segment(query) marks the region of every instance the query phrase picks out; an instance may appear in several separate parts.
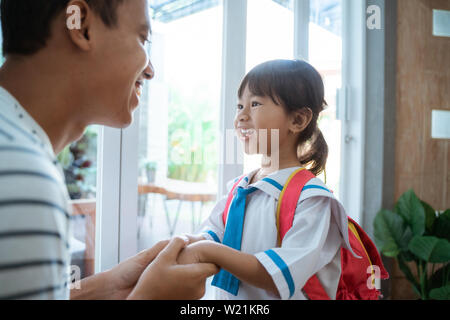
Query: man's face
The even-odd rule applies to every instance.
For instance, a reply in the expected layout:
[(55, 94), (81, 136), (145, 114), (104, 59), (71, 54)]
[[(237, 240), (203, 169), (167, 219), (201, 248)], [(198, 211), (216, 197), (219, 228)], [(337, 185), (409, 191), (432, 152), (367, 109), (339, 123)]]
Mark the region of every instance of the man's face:
[(154, 75), (154, 71), (148, 56), (146, 43), (150, 36), (150, 22), (148, 10), (148, 4), (146, 0), (125, 1), (117, 9), (118, 25), (113, 28), (105, 26), (99, 17), (95, 18), (94, 26), (95, 30), (91, 35), (98, 38), (93, 40), (92, 58), (90, 64), (91, 72), (87, 71), (86, 83), (89, 87), (84, 89), (92, 99), (89, 104), (92, 110), (88, 110), (93, 123), (120, 128), (124, 128), (131, 124), (133, 118), (132, 114), (139, 104), (140, 94), (145, 80), (150, 80)]

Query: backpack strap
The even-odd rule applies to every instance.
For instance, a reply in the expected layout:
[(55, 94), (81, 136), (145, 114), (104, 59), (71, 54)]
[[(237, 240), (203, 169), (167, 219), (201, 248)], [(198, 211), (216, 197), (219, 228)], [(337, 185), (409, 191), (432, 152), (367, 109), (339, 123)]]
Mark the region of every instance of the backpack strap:
[(283, 239), (288, 230), (292, 227), (297, 204), (302, 190), (308, 181), (309, 181), (316, 176), (304, 168), (301, 168), (292, 173), (285, 184), (278, 200), (277, 210), (276, 214), (278, 235), (278, 246), (280, 246)]
[(222, 218), (224, 226), (226, 225), (227, 218), (229, 210), (230, 207), (234, 196), (234, 191), (243, 179), (244, 179), (245, 175), (243, 175), (235, 182), (230, 192), (229, 192), (226, 204), (224, 211), (222, 215)]
[[(278, 200), (277, 211), (278, 246), (280, 246), (285, 235), (292, 226), (297, 204), (303, 189), (308, 182), (316, 176), (304, 168), (301, 168), (292, 173), (286, 182)], [(306, 283), (302, 290), (310, 300), (331, 300), (321, 284), (317, 276), (313, 275)]]

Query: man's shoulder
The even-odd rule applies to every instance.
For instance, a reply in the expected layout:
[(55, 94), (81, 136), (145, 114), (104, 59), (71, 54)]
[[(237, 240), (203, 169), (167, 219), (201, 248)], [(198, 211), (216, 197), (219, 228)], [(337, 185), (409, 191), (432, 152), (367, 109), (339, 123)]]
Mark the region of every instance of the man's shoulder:
[(0, 171), (3, 171), (11, 169), (36, 170), (41, 170), (49, 172), (54, 175), (60, 175), (58, 162), (54, 159), (50, 158), (41, 145), (31, 143), (21, 139), (7, 140), (0, 138)]
[(15, 196), (33, 195), (37, 197), (55, 197), (55, 192), (59, 195), (65, 191), (65, 183), (58, 163), (53, 161), (40, 146), (18, 140), (8, 141), (0, 138), (0, 198), (4, 199)]

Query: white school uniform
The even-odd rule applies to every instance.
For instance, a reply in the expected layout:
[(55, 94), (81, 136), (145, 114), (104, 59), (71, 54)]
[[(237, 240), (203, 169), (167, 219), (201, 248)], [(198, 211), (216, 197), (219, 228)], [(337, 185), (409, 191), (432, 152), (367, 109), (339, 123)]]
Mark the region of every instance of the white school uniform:
[[(246, 207), (242, 238), (241, 251), (255, 256), (271, 276), (282, 299), (304, 300), (308, 298), (301, 290), (309, 278), (316, 274), (330, 298), (335, 299), (341, 272), (340, 249), (343, 246), (351, 250), (348, 240), (348, 229), (347, 216), (342, 206), (320, 179), (315, 178), (308, 182), (300, 196), (295, 214), (292, 228), (287, 232), (282, 243), (281, 248), (277, 248), (276, 208), (279, 196), (284, 185), (291, 174), (300, 167), (282, 169), (251, 185), (248, 183), (257, 171), (252, 172), (242, 179), (238, 186), (244, 188), (254, 187), (258, 190), (248, 195), (246, 201)], [(201, 225), (200, 230), (207, 239), (222, 242), (225, 230), (222, 215), (226, 205), (227, 196), (217, 203), (208, 219)], [(215, 298), (223, 300), (233, 299), (242, 300), (268, 300), (279, 299), (274, 294), (241, 281), (237, 297), (215, 286)], [(228, 182), (228, 193), (237, 180)]]

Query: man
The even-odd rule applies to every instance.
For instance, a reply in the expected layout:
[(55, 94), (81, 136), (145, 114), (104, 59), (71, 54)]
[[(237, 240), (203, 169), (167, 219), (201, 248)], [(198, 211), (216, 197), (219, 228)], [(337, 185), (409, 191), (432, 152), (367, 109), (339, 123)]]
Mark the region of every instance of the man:
[[(0, 72), (0, 299), (69, 299), (68, 281), (70, 222), (70, 209), (63, 176), (55, 157), (65, 146), (81, 137), (87, 125), (97, 124), (121, 128), (127, 127), (132, 121), (132, 113), (137, 108), (143, 81), (154, 78), (154, 71), (145, 47), (151, 32), (147, 0), (1, 0), (3, 50), (6, 60)], [(205, 278), (219, 271), (216, 266), (209, 264), (178, 265), (176, 259), (189, 240), (175, 238), (170, 241), (164, 241), (107, 271), (82, 280), (80, 289), (73, 289), (70, 293), (71, 299), (198, 299), (204, 294)], [(79, 28), (68, 28), (67, 21), (72, 18), (71, 6), (77, 6), (80, 17)]]

